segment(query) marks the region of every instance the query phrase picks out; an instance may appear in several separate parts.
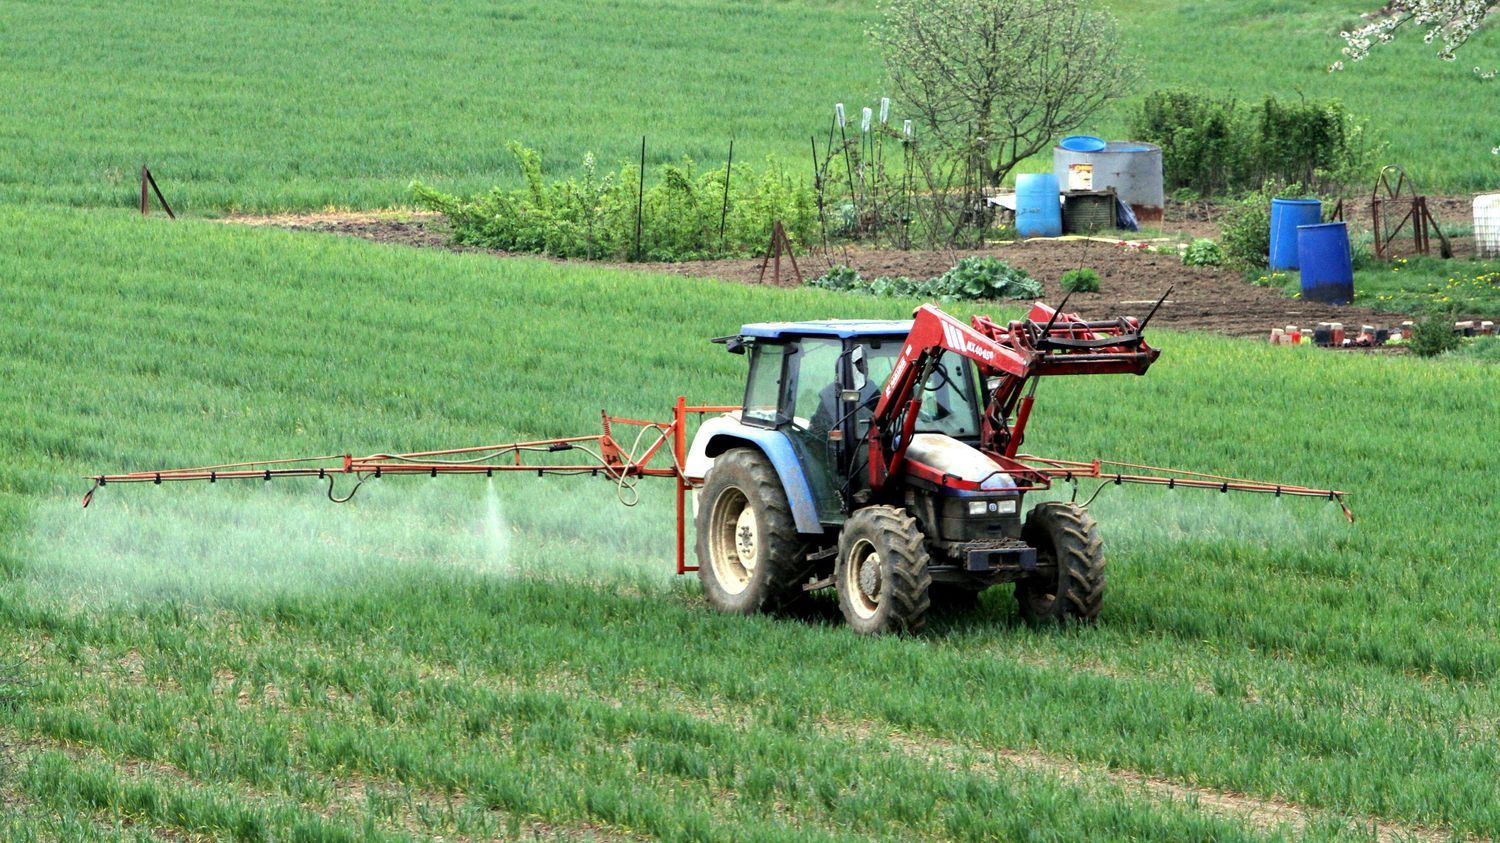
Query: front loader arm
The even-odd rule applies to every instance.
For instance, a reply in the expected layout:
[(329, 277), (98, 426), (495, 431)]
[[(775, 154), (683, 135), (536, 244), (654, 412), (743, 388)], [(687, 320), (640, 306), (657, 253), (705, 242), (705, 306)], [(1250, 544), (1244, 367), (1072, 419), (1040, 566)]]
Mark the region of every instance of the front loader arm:
[(872, 489), (878, 491), (900, 470), (913, 435), (922, 401), (922, 389), (942, 353), (949, 352), (974, 360), (984, 371), (1000, 372), (1022, 380), (1030, 374), (1037, 355), (1033, 352), (1008, 348), (932, 306), (924, 304), (915, 310), (913, 325), (893, 370), (884, 387), (872, 417), (869, 438), (869, 480)]

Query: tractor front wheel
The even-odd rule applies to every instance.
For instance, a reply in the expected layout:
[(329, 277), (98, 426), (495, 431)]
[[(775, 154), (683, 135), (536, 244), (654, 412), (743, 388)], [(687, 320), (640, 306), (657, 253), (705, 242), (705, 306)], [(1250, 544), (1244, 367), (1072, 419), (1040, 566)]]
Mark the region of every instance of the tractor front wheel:
[(733, 449), (716, 458), (701, 490), (695, 526), (699, 575), (707, 602), (724, 613), (750, 614), (783, 607), (801, 595), (796, 579), (805, 549), (797, 534), (791, 510), (776, 471), (767, 458), (755, 449)]
[(1037, 550), (1038, 562), (1045, 572), (1017, 582), (1015, 592), (1022, 618), (1033, 624), (1094, 621), (1100, 613), (1105, 586), (1105, 560), (1095, 520), (1083, 508), (1073, 504), (1053, 501), (1041, 503), (1032, 509), (1023, 528), (1022, 538)]
[(925, 616), (930, 604), (931, 577), (925, 539), (915, 519), (901, 509), (885, 506), (870, 506), (855, 512), (846, 522), (839, 539), (839, 550), (835, 566), (835, 583), (841, 609), (849, 625), (858, 632), (865, 634), (918, 631), (925, 625)]

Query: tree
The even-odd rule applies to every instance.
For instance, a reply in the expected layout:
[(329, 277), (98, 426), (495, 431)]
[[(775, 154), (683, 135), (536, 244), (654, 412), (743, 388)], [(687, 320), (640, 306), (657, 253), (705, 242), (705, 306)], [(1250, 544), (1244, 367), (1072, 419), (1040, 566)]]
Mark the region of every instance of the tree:
[[(1394, 41), (1402, 28), (1411, 25), (1426, 29), (1422, 39), (1429, 44), (1439, 42), (1438, 58), (1447, 61), (1455, 61), (1457, 52), (1483, 27), (1490, 13), (1500, 8), (1500, 0), (1391, 0), (1370, 23), (1352, 30), (1339, 33), (1346, 43), (1341, 52), (1352, 62), (1364, 60), (1374, 48)], [(1490, 81), (1500, 74), (1500, 70), (1474, 66), (1474, 74)], [(1330, 72), (1345, 69), (1341, 59), (1329, 67)], [(1491, 150), (1493, 154), (1500, 155), (1500, 145)]]
[(869, 34), (880, 47), (895, 87), (942, 149), (956, 156), (975, 156), (987, 184), (997, 187), (1018, 162), (1047, 148), (1059, 135), (1080, 125), (1106, 102), (1126, 92), (1136, 76), (1122, 56), (1114, 18), (1083, 0), (885, 0), (880, 20)]
[[(1367, 58), (1372, 48), (1393, 41), (1403, 27), (1410, 25), (1425, 29), (1424, 43), (1441, 43), (1437, 56), (1446, 61), (1455, 61), (1457, 52), (1483, 25), (1490, 12), (1500, 8), (1500, 0), (1391, 0), (1371, 22), (1353, 30), (1339, 33), (1347, 44), (1341, 52), (1353, 62)], [(1485, 72), (1476, 66), (1475, 72), (1491, 77), (1495, 75), (1494, 71)], [(1331, 70), (1343, 69), (1344, 63), (1338, 60)]]

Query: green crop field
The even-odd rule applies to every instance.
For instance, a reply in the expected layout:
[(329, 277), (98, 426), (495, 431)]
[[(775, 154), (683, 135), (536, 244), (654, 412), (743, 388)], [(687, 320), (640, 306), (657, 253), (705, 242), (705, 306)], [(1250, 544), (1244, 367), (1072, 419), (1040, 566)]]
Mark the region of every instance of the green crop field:
[(733, 619), (705, 609), (695, 581), (670, 577), (670, 494), (648, 486), (637, 509), (619, 507), (611, 484), (585, 479), (387, 479), (340, 508), (314, 483), (104, 488), (89, 511), (78, 508), (83, 473), (245, 457), (422, 448), (594, 430), (601, 405), (624, 415), (659, 416), (679, 392), (704, 402), (735, 399), (744, 361), (704, 341), (750, 319), (898, 315), (913, 304), (404, 249), (312, 235), (135, 218), (124, 212), (4, 209), (0, 254), (0, 335), (0, 442), (11, 463), (0, 477), (0, 805), (0, 836), (19, 840), (201, 835), (248, 840), (449, 837), (740, 839), (1236, 839), (1297, 833), (1326, 838), (1412, 833), (1498, 835), (1500, 641), (1494, 632), (1497, 471), (1492, 363), (1304, 353), (1197, 335), (1159, 334), (1165, 356), (1146, 378), (1065, 379), (1045, 385), (1029, 447), (1046, 454), (1126, 458), (1350, 488), (1359, 523), (1348, 526), (1331, 503), (1109, 488), (1094, 506), (1106, 535), (1112, 583), (1100, 625), (1071, 631), (1030, 630), (1018, 622), (1007, 586), (995, 589), (975, 615), (940, 616), (924, 638), (860, 639), (826, 617)]
[[(824, 136), (834, 101), (872, 105), (886, 90), (879, 56), (863, 42), (874, 4), (828, 0), (641, 0), (559, 5), (547, 2), (347, 3), (286, 4), (249, 0), (232, 4), (97, 2), (64, 4), (0, 1), (0, 90), (6, 91), (0, 160), (0, 200), (128, 207), (133, 202), (139, 165), (150, 163), (177, 207), (198, 215), (228, 211), (384, 206), (410, 202), (406, 187), (414, 177), (442, 189), (472, 191), (519, 178), (504, 144), (513, 139), (542, 150), (547, 167), (575, 171), (587, 150), (611, 164), (637, 155), (640, 136), (648, 135), (651, 160), (722, 161), (732, 135), (739, 160), (807, 160), (809, 135)], [(1140, 91), (1182, 86), (1228, 93), (1254, 103), (1267, 94), (1343, 99), (1391, 144), (1389, 161), (1402, 164), (1427, 188), (1454, 191), (1493, 188), (1500, 179), (1500, 161), (1489, 150), (1500, 141), (1489, 118), (1496, 89), (1474, 78), (1466, 63), (1493, 63), (1494, 53), (1476, 42), (1460, 67), (1436, 62), (1418, 40), (1401, 44), (1340, 75), (1325, 72), (1342, 43), (1336, 36), (1375, 0), (1219, 0), (1209, 3), (1147, 0), (1113, 4), (1141, 71)], [(1118, 105), (1084, 130), (1118, 136), (1133, 98)]]
[[(706, 608), (696, 578), (672, 576), (672, 484), (642, 481), (634, 508), (629, 490), (593, 478), (380, 478), (339, 507), (316, 480), (105, 487), (84, 511), (85, 474), (252, 458), (453, 447), (598, 431), (599, 412), (662, 418), (678, 394), (710, 404), (740, 399), (745, 361), (706, 341), (755, 320), (905, 316), (917, 302), (732, 284), (544, 261), (461, 254), (135, 213), (136, 167), (149, 162), (183, 216), (404, 204), (411, 179), (462, 192), (516, 180), (507, 140), (542, 149), (547, 167), (572, 171), (590, 149), (608, 163), (633, 156), (646, 133), (652, 160), (720, 161), (732, 135), (737, 161), (799, 160), (834, 102), (871, 103), (885, 92), (879, 59), (862, 41), (874, 4), (817, 0), (229, 4), (0, 1), (0, 741), (0, 840), (1047, 840), (1456, 839), (1500, 837), (1500, 689), (1495, 342), (1434, 360), (1273, 347), (1201, 334), (1156, 332), (1163, 356), (1146, 378), (1057, 378), (1042, 386), (1026, 449), (1059, 457), (1103, 457), (1349, 489), (1354, 526), (1330, 502), (1110, 487), (1093, 503), (1109, 556), (1109, 592), (1097, 626), (1039, 630), (1020, 622), (1009, 585), (987, 591), (977, 612), (936, 612), (922, 637), (861, 638), (847, 631), (829, 599), (794, 617), (727, 617)], [(1360, 1), (1113, 2), (1139, 58), (1143, 90), (1182, 85), (1238, 95), (1338, 96), (1371, 121), (1422, 184), (1450, 192), (1490, 186), (1500, 174), (1489, 87), (1406, 42), (1339, 76), (1325, 72)], [(1495, 307), (1485, 265), (1462, 279), (1414, 260), (1423, 282), (1366, 292)], [(1128, 101), (1083, 129), (1121, 134)]]

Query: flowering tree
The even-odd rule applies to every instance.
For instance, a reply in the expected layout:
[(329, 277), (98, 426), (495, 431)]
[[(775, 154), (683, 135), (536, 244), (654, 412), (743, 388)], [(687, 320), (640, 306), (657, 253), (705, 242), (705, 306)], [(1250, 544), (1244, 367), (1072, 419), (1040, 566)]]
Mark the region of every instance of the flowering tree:
[[(1423, 39), (1426, 44), (1439, 43), (1438, 57), (1446, 61), (1456, 61), (1456, 54), (1484, 25), (1490, 13), (1500, 8), (1500, 0), (1391, 0), (1382, 10), (1380, 16), (1364, 26), (1339, 33), (1346, 43), (1341, 52), (1351, 61), (1359, 61), (1367, 57), (1373, 48), (1394, 41), (1400, 30), (1409, 25), (1426, 29)], [(1494, 79), (1500, 71), (1474, 66), (1474, 73), (1484, 79)], [(1341, 59), (1329, 67), (1330, 71), (1343, 70), (1344, 63)], [(1500, 156), (1500, 145), (1492, 149), (1493, 154)]]
[[(1401, 29), (1409, 25), (1425, 29), (1424, 43), (1441, 43), (1437, 56), (1446, 61), (1455, 61), (1457, 52), (1483, 25), (1490, 12), (1500, 8), (1500, 0), (1391, 0), (1374, 21), (1353, 30), (1340, 33), (1346, 44), (1342, 52), (1352, 62), (1366, 58), (1373, 47), (1393, 41)], [(1475, 72), (1492, 78), (1496, 71), (1485, 72), (1476, 67)], [(1343, 60), (1332, 65), (1332, 70), (1343, 69)]]
[(1086, 0), (886, 0), (881, 5), (882, 16), (870, 34), (882, 51), (894, 84), (944, 151), (960, 158), (974, 157), (986, 183), (997, 187), (1016, 163), (1048, 147), (1058, 135), (1079, 126), (1105, 103), (1127, 91), (1134, 75), (1121, 53), (1115, 20)]

